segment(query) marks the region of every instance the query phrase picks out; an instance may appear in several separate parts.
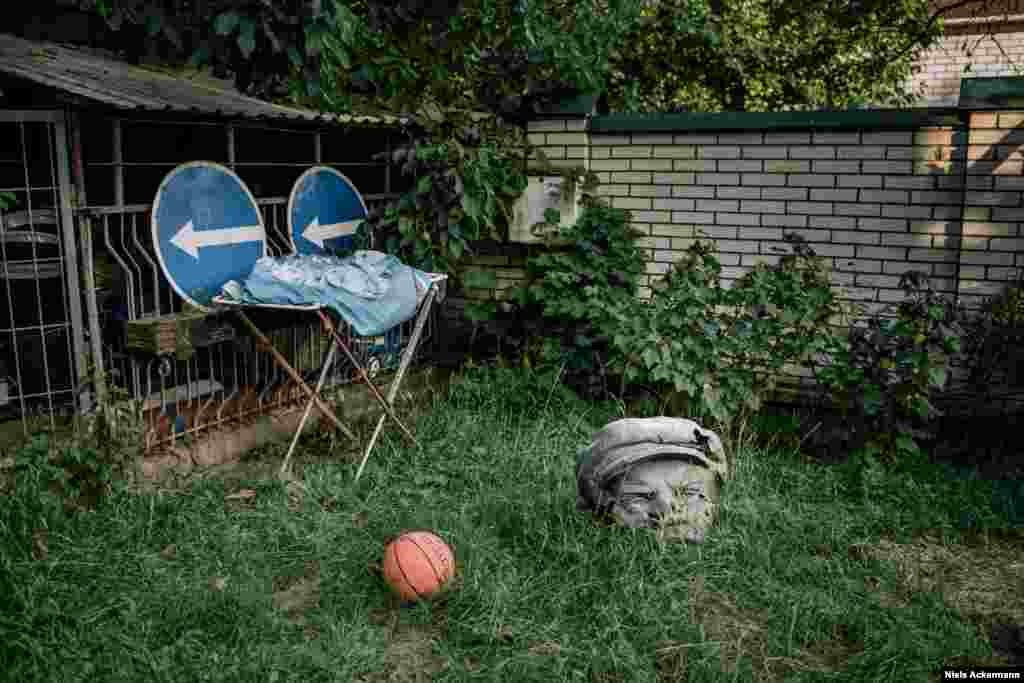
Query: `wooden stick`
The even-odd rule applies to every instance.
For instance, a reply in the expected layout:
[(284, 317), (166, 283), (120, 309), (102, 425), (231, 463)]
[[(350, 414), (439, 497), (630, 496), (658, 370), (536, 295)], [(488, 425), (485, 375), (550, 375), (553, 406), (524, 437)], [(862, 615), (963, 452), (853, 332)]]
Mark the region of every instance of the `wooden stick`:
[(274, 358), (289, 375), (306, 393), (325, 417), (331, 421), (337, 428), (354, 441), (358, 440), (352, 432), (340, 421), (336, 415), (306, 383), (271, 342), (241, 310), (235, 310), (252, 333), (263, 343)]

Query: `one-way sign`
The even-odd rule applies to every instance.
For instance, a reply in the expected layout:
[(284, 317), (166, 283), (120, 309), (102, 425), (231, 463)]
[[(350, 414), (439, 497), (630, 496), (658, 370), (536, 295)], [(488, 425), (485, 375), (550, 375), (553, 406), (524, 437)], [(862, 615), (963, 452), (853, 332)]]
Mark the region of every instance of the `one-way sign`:
[(295, 252), (301, 254), (321, 254), (329, 251), (348, 248), (354, 240), (353, 235), (368, 213), (362, 197), (348, 178), (333, 168), (322, 166), (315, 166), (304, 172), (297, 180), (290, 195), (288, 209), (289, 231)]
[(163, 180), (154, 199), (152, 210), (152, 232), (155, 251), (166, 278), (180, 296), (194, 305), (204, 309), (227, 280), (242, 280), (250, 274), (257, 260), (266, 254), (266, 236), (261, 214), (254, 198), (244, 182), (230, 169), (212, 162), (190, 162), (174, 168)]

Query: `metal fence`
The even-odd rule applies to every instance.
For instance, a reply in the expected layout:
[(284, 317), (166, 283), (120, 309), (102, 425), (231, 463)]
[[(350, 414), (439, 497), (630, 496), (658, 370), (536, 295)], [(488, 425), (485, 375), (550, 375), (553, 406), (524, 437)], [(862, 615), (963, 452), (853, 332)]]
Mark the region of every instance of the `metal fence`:
[(73, 295), (78, 273), (70, 204), (71, 191), (64, 119), (55, 112), (0, 113), (0, 191), (6, 200), (0, 203), (0, 419), (46, 417), (52, 425), (54, 416), (68, 411), (75, 401), (82, 348), (81, 299)]
[[(166, 282), (153, 249), (148, 205), (88, 209), (80, 214), (81, 235), (88, 235), (82, 253), (93, 255), (84, 270), (86, 281), (97, 281), (97, 287), (86, 295), (96, 299), (87, 305), (89, 337), (93, 345), (93, 357), (102, 357), (102, 366), (94, 367), (91, 385), (100, 400), (115, 403), (126, 400), (141, 411), (147, 449), (272, 411), (303, 404), (306, 394), (252, 337), (240, 332), (230, 311), (203, 318), (199, 328), (183, 322), (183, 301)], [(330, 343), (317, 318), (309, 314), (278, 312), (252, 314), (278, 350), (307, 381), (316, 381)], [(389, 333), (375, 338), (358, 338), (344, 325), (339, 331), (359, 361), (374, 373), (397, 366), (398, 358), (412, 332), (412, 320)], [(286, 216), (287, 198), (259, 199), (271, 256), (291, 253)], [(179, 334), (174, 353), (139, 351), (139, 335), (135, 330), (145, 330), (145, 341), (153, 342), (153, 334)], [(340, 387), (357, 380), (355, 368), (344, 358), (334, 361), (324, 386)], [(435, 337), (436, 316), (430, 317), (423, 342)], [(370, 205), (389, 199), (385, 194), (365, 197)], [(189, 337), (183, 351), (180, 335)]]
[[(0, 214), (0, 405), (7, 420), (20, 419), (26, 432), (41, 425), (32, 419), (87, 415), (100, 404), (123, 408), (110, 414), (137, 421), (147, 450), (250, 418), (303, 404), (306, 394), (275, 362), (268, 350), (238, 328), (231, 311), (193, 317), (164, 276), (154, 250), (149, 204), (71, 209), (73, 243), (85, 288), (77, 287), (77, 270), (70, 274), (60, 227), (61, 212), (54, 201), (50, 206)], [(305, 379), (315, 382), (331, 344), (316, 315), (273, 311), (251, 313), (279, 351)], [(389, 333), (375, 338), (358, 338), (344, 325), (338, 330), (360, 362), (374, 373), (394, 367), (412, 332), (412, 320)], [(277, 256), (291, 252), (286, 215), (287, 198), (258, 199), (267, 235), (268, 253)], [(356, 381), (355, 369), (347, 359), (336, 356), (324, 386), (338, 388)], [(422, 349), (436, 338), (437, 316), (432, 314), (424, 331)], [(78, 325), (73, 324), (67, 312), (75, 298), (84, 312)], [(392, 195), (366, 195), (370, 208)], [(139, 336), (154, 343), (152, 349), (141, 348)], [(162, 333), (176, 337), (160, 344)]]

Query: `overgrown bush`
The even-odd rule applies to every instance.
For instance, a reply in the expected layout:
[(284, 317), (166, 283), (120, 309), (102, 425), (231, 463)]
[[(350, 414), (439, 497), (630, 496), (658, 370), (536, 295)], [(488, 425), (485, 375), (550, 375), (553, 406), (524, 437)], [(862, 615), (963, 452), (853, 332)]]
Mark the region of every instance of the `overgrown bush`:
[(721, 280), (721, 266), (712, 243), (697, 241), (665, 277), (648, 304), (617, 311), (617, 328), (611, 336), (615, 349), (624, 360), (624, 380), (665, 385), (685, 399), (690, 415), (709, 416), (723, 425), (742, 410), (755, 411), (788, 364), (800, 364), (829, 347), (829, 322), (843, 311), (831, 288), (824, 264), (797, 235), (785, 235), (792, 249), (774, 265), (758, 264), (729, 288)]
[(961, 351), (963, 313), (952, 300), (937, 293), (924, 273), (910, 271), (901, 278), (900, 285), (907, 297), (894, 308), (878, 312), (862, 326), (852, 328), (846, 343), (837, 346), (830, 363), (818, 372), (817, 379), (830, 389), (835, 405), (845, 418), (853, 451), (866, 458), (892, 462), (898, 457), (920, 455), (918, 440), (927, 435), (924, 429), (940, 412), (933, 403), (937, 393), (945, 387), (954, 356)]
[[(583, 207), (577, 223), (554, 232), (558, 239), (569, 243), (568, 248), (556, 248), (528, 260), (527, 283), (512, 293), (525, 327), (524, 334), (535, 339), (543, 338), (537, 361), (563, 366), (568, 381), (589, 397), (597, 397), (605, 387), (605, 369), (609, 362), (610, 332), (616, 326), (617, 312), (637, 306), (638, 280), (644, 269), (644, 254), (636, 242), (639, 234), (629, 226), (630, 216), (628, 211), (608, 207), (604, 202), (586, 193), (587, 185), (582, 198)], [(557, 225), (558, 215), (549, 215), (548, 220)]]
[(637, 244), (638, 233), (629, 227), (629, 213), (590, 199), (576, 224), (557, 233), (571, 245), (568, 249), (538, 256), (528, 261), (528, 284), (518, 291), (523, 317), (539, 312), (547, 339), (548, 358), (562, 361), (569, 377), (589, 378), (584, 394), (594, 396), (608, 391), (607, 378), (617, 378), (620, 397), (628, 382), (655, 386), (661, 395), (684, 397), (688, 415), (708, 416), (723, 422), (741, 408), (755, 409), (784, 366), (829, 348), (822, 331), (841, 310), (822, 261), (796, 235), (785, 236), (793, 248), (775, 266), (758, 265), (730, 289), (721, 283), (721, 266), (710, 243), (697, 241), (646, 302), (638, 298), (638, 281), (644, 270), (644, 252)]
[(962, 325), (965, 331), (963, 349), (968, 385), (972, 393), (984, 402), (1002, 390), (1021, 386), (1024, 382), (1024, 280), (1011, 283), (1001, 294), (989, 298), (975, 315), (963, 314)]
[(492, 117), (482, 117), (463, 112), (446, 112), (425, 103), (416, 117), (417, 127), (407, 142), (390, 153), (390, 162), (401, 163), (402, 174), (415, 180), (414, 185), (395, 202), (374, 209), (356, 233), (356, 248), (368, 248), (372, 239), (377, 248), (398, 256), (405, 262), (428, 271), (459, 275), (459, 266), (474, 240), (500, 238), (511, 220), (511, 205), (526, 187), (527, 181), (522, 171), (523, 142)]

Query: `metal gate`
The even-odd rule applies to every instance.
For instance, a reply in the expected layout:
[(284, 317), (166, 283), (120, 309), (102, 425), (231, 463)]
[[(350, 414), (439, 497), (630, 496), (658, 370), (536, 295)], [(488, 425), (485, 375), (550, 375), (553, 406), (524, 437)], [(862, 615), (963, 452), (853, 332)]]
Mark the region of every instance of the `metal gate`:
[(76, 241), (73, 227), (71, 179), (64, 113), (56, 111), (4, 111), (0, 111), (0, 192), (4, 198), (0, 203), (0, 418), (43, 416), (52, 421), (56, 416), (74, 414), (80, 407), (78, 393), (85, 370), (81, 288), (79, 284)]

